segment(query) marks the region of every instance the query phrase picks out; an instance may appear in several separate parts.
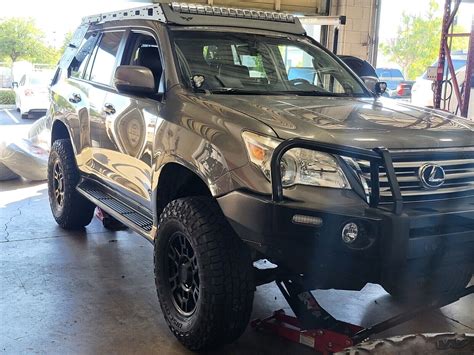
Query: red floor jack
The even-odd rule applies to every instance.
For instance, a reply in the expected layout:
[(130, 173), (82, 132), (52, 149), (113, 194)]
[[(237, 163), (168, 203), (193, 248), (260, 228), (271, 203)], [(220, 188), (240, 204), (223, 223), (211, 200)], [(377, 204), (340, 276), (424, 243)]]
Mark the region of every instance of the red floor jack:
[(272, 316), (262, 320), (258, 319), (253, 321), (250, 325), (255, 329), (269, 331), (289, 340), (298, 343), (308, 346), (323, 354), (329, 354), (338, 352), (367, 340), (370, 336), (386, 330), (412, 319), (425, 312), (440, 308), (457, 301), (461, 298), (474, 293), (474, 286), (469, 287), (456, 294), (446, 295), (428, 304), (416, 306), (409, 310), (382, 322), (366, 328), (337, 320), (321, 307), (311, 292), (302, 290), (295, 284), (290, 281), (276, 281), (277, 285), (296, 316), (294, 317), (285, 314), (283, 310), (276, 311)]

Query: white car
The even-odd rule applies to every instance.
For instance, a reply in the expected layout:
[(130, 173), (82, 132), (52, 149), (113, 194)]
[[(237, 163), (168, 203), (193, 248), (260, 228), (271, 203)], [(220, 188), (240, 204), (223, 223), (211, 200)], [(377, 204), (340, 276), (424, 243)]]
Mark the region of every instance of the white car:
[[(412, 88), (411, 95), (411, 103), (417, 106), (434, 108), (434, 102), (433, 81), (427, 79), (427, 71), (423, 75), (418, 78)], [(466, 65), (467, 55), (459, 54), (461, 55), (452, 55), (454, 70), (456, 71), (462, 67)], [(432, 64), (432, 66), (438, 66), (438, 61)], [(445, 68), (445, 73), (448, 69), (446, 63)], [(448, 79), (451, 77), (448, 75)]]
[(15, 103), (17, 110), (21, 113), (21, 117), (25, 119), (34, 113), (45, 114), (49, 106), (49, 94), (48, 89), (53, 75), (53, 71), (33, 71), (24, 75), (23, 75), (19, 83), (14, 84), (15, 88)]

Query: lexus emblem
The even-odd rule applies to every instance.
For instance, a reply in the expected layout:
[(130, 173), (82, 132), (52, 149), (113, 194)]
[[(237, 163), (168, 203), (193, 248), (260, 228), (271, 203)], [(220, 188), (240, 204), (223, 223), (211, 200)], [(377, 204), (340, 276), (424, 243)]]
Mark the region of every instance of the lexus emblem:
[(419, 168), (419, 178), (423, 187), (427, 189), (435, 189), (441, 187), (445, 183), (446, 175), (444, 169), (440, 166), (436, 164), (425, 164)]

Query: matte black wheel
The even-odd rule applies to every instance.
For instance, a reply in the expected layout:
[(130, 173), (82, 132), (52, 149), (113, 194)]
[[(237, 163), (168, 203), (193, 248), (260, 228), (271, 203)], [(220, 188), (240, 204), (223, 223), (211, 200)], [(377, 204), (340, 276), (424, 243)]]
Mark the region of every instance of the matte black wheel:
[(192, 315), (196, 309), (199, 298), (199, 271), (197, 263), (197, 258), (193, 249), (189, 241), (184, 233), (177, 231), (170, 236), (167, 248), (167, 263), (165, 263), (165, 271), (169, 276), (169, 284), (172, 302), (177, 311), (183, 316), (188, 317)]
[(64, 202), (64, 176), (62, 167), (61, 163), (59, 159), (58, 159), (54, 162), (53, 167), (53, 188), (55, 203), (58, 208), (63, 208)]
[(79, 183), (80, 175), (76, 165), (73, 149), (69, 140), (56, 140), (52, 146), (48, 163), (48, 191), (50, 206), (54, 217), (57, 223), (62, 227), (66, 229), (79, 229), (89, 224), (93, 216), (95, 206), (76, 191), (77, 183)]
[(165, 318), (171, 330), (180, 342), (188, 348), (194, 351), (213, 348), (232, 342), (242, 334), (248, 324), (251, 312), (255, 285), (253, 275), (253, 269), (249, 251), (246, 245), (237, 237), (213, 199), (208, 197), (192, 197), (173, 201), (166, 207), (161, 215), (155, 245), (155, 280), (161, 307)]

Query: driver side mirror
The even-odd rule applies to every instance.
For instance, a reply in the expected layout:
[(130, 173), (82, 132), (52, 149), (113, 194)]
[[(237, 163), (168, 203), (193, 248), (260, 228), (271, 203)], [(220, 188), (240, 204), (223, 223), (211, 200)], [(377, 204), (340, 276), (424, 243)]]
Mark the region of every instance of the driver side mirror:
[(382, 95), (386, 92), (387, 88), (387, 83), (385, 82), (377, 82), (375, 85), (375, 93), (377, 96), (381, 96)]
[(152, 94), (156, 92), (155, 80), (153, 74), (149, 68), (141, 66), (121, 65), (116, 70), (114, 76), (114, 84), (118, 91), (122, 93), (147, 95), (145, 94)]

